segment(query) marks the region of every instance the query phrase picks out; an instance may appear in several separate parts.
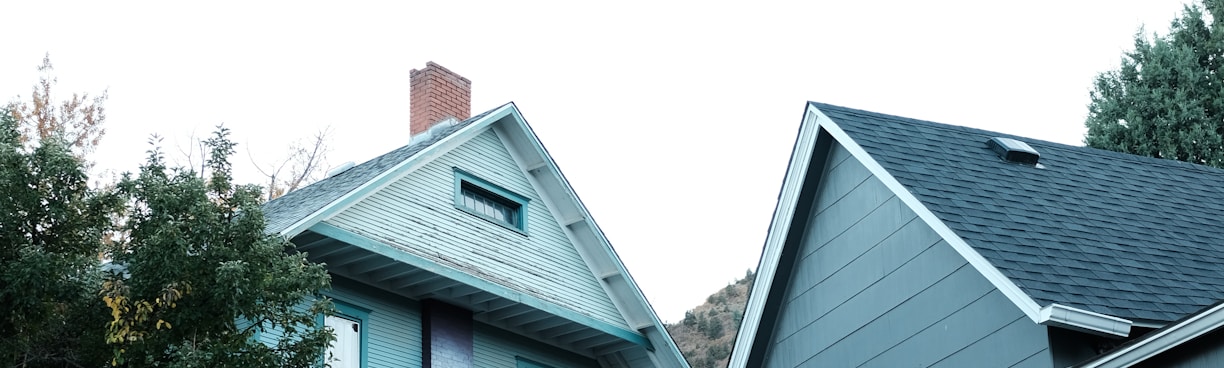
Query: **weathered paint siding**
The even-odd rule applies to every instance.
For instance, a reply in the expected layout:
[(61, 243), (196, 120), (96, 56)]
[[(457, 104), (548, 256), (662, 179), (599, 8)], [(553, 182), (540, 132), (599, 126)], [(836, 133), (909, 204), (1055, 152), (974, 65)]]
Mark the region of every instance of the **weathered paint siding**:
[(334, 299), (361, 308), (370, 310), (366, 324), (368, 336), (367, 347), (368, 367), (422, 367), (422, 332), (420, 306), (418, 302), (369, 287), (347, 279), (333, 275), (333, 289), (328, 293)]
[[(420, 309), (418, 302), (369, 287), (333, 274), (332, 279), (332, 289), (326, 293), (333, 299), (369, 311), (368, 318), (363, 326), (366, 330), (368, 339), (366, 343), (368, 363), (368, 367), (422, 367), (422, 332)], [(282, 334), (279, 328), (267, 330), (259, 334), (259, 339), (266, 344), (273, 345), (281, 338)]]
[(562, 350), (500, 329), (486, 324), (476, 323), (474, 330), (474, 368), (498, 368), (515, 367), (517, 357), (522, 357), (540, 363), (559, 368), (580, 368), (585, 367), (598, 368), (599, 364), (593, 359)]
[(866, 168), (837, 144), (830, 154), (812, 216), (808, 220), (795, 267), (789, 281), (764, 365), (769, 367), (938, 366), (1050, 366), (1046, 327), (1034, 324), (882, 184)]
[[(619, 312), (512, 157), (494, 131), (488, 130), (328, 220), (330, 224), (398, 247), (406, 251), (576, 311), (620, 327), (628, 327)], [(528, 198), (526, 235), (474, 216), (454, 207), (454, 167)]]

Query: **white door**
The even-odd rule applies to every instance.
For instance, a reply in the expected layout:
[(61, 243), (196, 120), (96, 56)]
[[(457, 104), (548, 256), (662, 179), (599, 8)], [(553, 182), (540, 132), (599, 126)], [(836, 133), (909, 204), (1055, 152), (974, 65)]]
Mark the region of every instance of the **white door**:
[(327, 316), (325, 320), (325, 324), (332, 329), (336, 337), (327, 350), (328, 366), (332, 368), (360, 368), (360, 330), (362, 327), (358, 321), (338, 316)]

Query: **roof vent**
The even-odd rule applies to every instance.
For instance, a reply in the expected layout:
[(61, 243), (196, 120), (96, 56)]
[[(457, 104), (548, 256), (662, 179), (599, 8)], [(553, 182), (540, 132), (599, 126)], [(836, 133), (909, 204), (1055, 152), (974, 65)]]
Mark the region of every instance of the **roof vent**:
[(1013, 139), (1001, 137), (993, 137), (986, 142), (988, 147), (996, 153), (1001, 158), (1006, 161), (1030, 165), (1037, 165), (1040, 155), (1037, 151), (1027, 144), (1021, 141)]
[(348, 161), (343, 163), (336, 167), (330, 170), (326, 174), (326, 179), (340, 174), (355, 166), (355, 163), (352, 161)]
[(449, 117), (435, 123), (428, 129), (413, 135), (410, 138), (409, 144), (416, 144), (421, 142), (428, 141), (443, 133), (440, 133), (459, 124), (459, 120), (453, 117)]

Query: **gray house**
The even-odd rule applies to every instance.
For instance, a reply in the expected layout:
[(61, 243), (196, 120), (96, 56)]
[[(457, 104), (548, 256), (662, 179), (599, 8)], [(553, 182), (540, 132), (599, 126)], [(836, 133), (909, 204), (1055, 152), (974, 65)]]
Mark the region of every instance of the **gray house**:
[[(470, 117), (470, 81), (432, 62), (425, 69), (411, 71), (411, 139), (406, 145), (361, 164), (336, 170), (332, 176), (267, 203), (265, 207), (267, 230), (288, 238), (313, 261), (324, 263), (331, 274), (333, 288), (325, 294), (335, 301), (339, 314), (320, 318), (337, 333), (328, 362), (332, 368), (415, 367), (623, 368), (638, 367), (687, 367), (683, 357), (591, 216), (513, 102)], [(270, 328), (259, 335), (262, 340), (271, 344), (281, 337), (276, 328)]]
[(1147, 364), (1158, 366), (1224, 366), (1224, 347), (1218, 329), (1224, 316), (1216, 302), (1224, 297), (1224, 170), (1171, 161), (1072, 146), (810, 102), (805, 112), (731, 359), (731, 367), (897, 367), (901, 366), (992, 367), (1116, 367)]

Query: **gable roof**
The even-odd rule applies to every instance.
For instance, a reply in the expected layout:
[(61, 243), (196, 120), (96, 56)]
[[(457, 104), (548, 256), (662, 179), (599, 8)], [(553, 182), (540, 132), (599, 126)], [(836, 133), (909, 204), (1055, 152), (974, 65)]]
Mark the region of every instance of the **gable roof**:
[[(1224, 211), (1224, 170), (1186, 163), (1068, 145), (821, 104), (813, 103), (842, 129), (938, 217), (1040, 305), (1057, 303), (1124, 319), (1169, 322), (1224, 298), (1224, 231), (1217, 230)], [(1004, 162), (984, 145), (992, 137), (1008, 137), (1026, 142), (1041, 154), (1041, 168)]]
[[(266, 231), (291, 238), (309, 231), (340, 236), (340, 240), (386, 250), (394, 247), (365, 243), (377, 242), (346, 231), (331, 232), (326, 230), (336, 228), (322, 222), (439, 157), (454, 148), (489, 130), (496, 131), (519, 164), (561, 227), (565, 227), (575, 247), (583, 254), (590, 271), (599, 280), (632, 331), (629, 335), (620, 334), (619, 327), (608, 328), (601, 323), (591, 323), (592, 319), (530, 296), (509, 292), (479, 275), (454, 269), (447, 265), (431, 261), (428, 270), (498, 295), (506, 295), (508, 300), (578, 321), (594, 328), (643, 345), (649, 353), (652, 364), (662, 367), (688, 367), (687, 362), (605, 236), (541, 142), (514, 104), (510, 102), (450, 126), (431, 129), (430, 136), (353, 167), (339, 174), (290, 193), (265, 204)], [(401, 258), (412, 258), (402, 251), (390, 251)]]
[(508, 103), (493, 109), (479, 114), (450, 126), (440, 127), (427, 138), (418, 142), (413, 142), (348, 169), (343, 172), (287, 193), (265, 204), (263, 208), (265, 213), (266, 229), (267, 233), (282, 233), (298, 222), (335, 201), (416, 154), (455, 132), (510, 104)]
[[(748, 354), (772, 291), (786, 280), (774, 277), (809, 166), (824, 164), (810, 162), (819, 138), (827, 136), (843, 145), (967, 260), (1034, 321), (1125, 336), (1132, 322), (1158, 327), (1224, 298), (1224, 275), (1217, 266), (1224, 263), (1224, 234), (1214, 222), (1224, 213), (1224, 171), (1186, 163), (1067, 145), (818, 103), (810, 102), (799, 132), (762, 257), (732, 361)], [(1040, 167), (1005, 162), (985, 145), (991, 137), (1006, 137), (1026, 142), (1041, 154)]]

